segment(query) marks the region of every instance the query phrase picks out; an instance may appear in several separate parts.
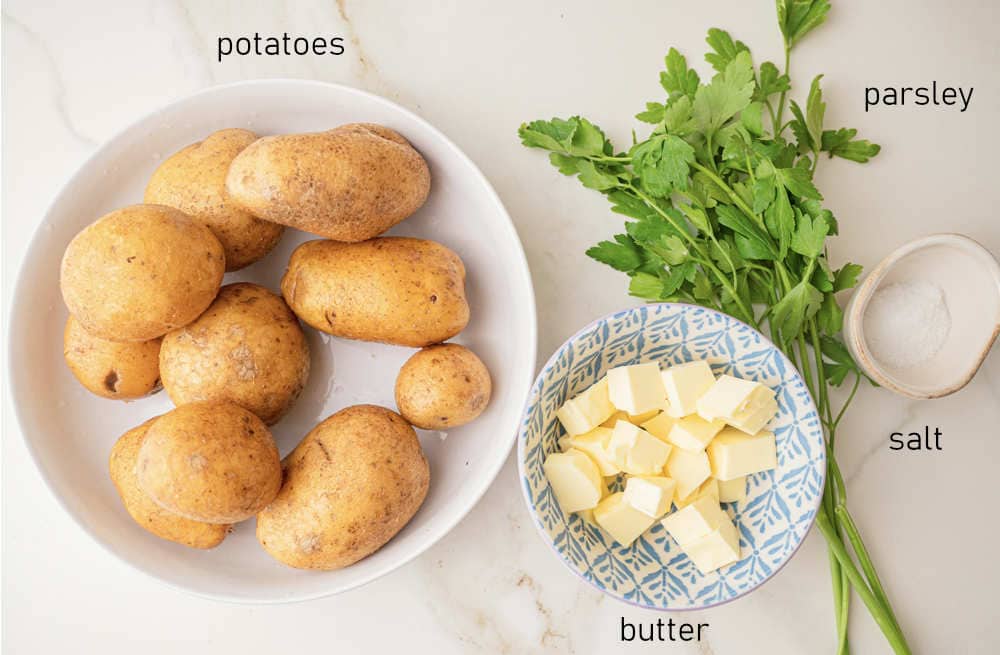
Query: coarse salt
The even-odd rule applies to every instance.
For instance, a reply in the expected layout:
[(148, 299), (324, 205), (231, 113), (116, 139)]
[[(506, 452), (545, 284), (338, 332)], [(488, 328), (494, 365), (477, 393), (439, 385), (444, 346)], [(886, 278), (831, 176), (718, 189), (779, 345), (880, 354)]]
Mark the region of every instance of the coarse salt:
[(865, 340), (874, 358), (883, 364), (897, 368), (910, 368), (925, 362), (935, 355), (945, 343), (951, 328), (951, 319), (943, 291), (936, 285), (928, 281), (915, 280), (897, 282), (880, 287), (873, 295), (866, 308), (863, 321)]

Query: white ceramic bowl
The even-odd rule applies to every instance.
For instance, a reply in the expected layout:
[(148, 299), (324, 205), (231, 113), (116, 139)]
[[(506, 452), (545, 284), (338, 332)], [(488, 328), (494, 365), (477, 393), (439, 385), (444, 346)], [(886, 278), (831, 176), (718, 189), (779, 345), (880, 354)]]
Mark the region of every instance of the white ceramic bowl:
[[(956, 392), (969, 383), (987, 356), (1000, 331), (1000, 265), (992, 254), (979, 243), (964, 235), (945, 233), (922, 237), (900, 246), (883, 259), (856, 288), (845, 311), (844, 332), (846, 343), (858, 365), (878, 384), (902, 395), (914, 398), (937, 398)], [(884, 286), (902, 281), (926, 281), (941, 289), (950, 317), (950, 330), (941, 348), (918, 366), (900, 369), (879, 360), (869, 347), (864, 325), (865, 313), (874, 294)]]
[[(87, 533), (126, 563), (170, 585), (205, 597), (244, 602), (277, 602), (309, 599), (344, 591), (382, 576), (420, 554), (444, 535), (473, 507), (497, 474), (510, 450), (535, 366), (536, 326), (532, 283), (519, 239), (500, 200), (476, 166), (445, 136), (422, 119), (385, 99), (348, 87), (302, 80), (263, 80), (212, 88), (170, 105), (137, 122), (102, 146), (62, 189), (31, 242), (15, 291), (8, 335), (10, 386), (24, 437), (44, 479), (62, 505)], [(383, 123), (405, 135), (429, 162), (433, 188), (426, 205), (390, 233), (430, 238), (455, 250), (465, 260), (472, 320), (457, 340), (480, 354), (493, 375), (494, 395), (487, 412), (471, 424), (444, 434), (425, 432), (420, 435), (431, 468), (431, 486), (426, 501), (411, 523), (381, 550), (353, 566), (335, 572), (307, 572), (289, 568), (268, 557), (255, 541), (253, 520), (240, 524), (221, 546), (205, 553), (160, 540), (136, 526), (123, 508), (108, 477), (107, 462), (111, 446), (124, 431), (172, 407), (165, 393), (128, 404), (94, 397), (76, 383), (62, 360), (62, 333), (67, 314), (59, 292), (59, 263), (66, 245), (79, 230), (108, 211), (141, 201), (146, 180), (162, 158), (220, 128), (241, 127), (267, 134), (321, 130), (356, 121)], [(395, 374), (413, 349), (335, 339), (308, 329), (313, 366), (308, 386), (291, 412), (272, 429), (284, 455), (318, 422), (342, 407), (366, 401), (392, 407)], [(259, 263), (227, 277), (225, 282), (251, 280), (276, 290), (292, 249), (312, 236), (289, 229), (276, 250)]]

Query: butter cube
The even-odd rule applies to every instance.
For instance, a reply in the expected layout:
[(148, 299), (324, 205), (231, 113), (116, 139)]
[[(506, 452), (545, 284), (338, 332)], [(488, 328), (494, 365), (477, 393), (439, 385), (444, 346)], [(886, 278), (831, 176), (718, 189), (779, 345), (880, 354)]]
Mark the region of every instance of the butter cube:
[(675, 480), (676, 485), (675, 497), (684, 500), (712, 475), (709, 459), (705, 451), (690, 451), (675, 447), (671, 452), (666, 465), (666, 474)]
[(619, 420), (612, 432), (609, 449), (613, 461), (621, 470), (634, 475), (660, 475), (672, 451), (672, 447), (644, 430), (626, 421)]
[(669, 407), (667, 411), (672, 415), (676, 417), (686, 416), (695, 412), (697, 408), (697, 401), (715, 382), (715, 378), (708, 363), (702, 359), (675, 366), (669, 368), (662, 373), (662, 379)]
[(543, 464), (543, 470), (563, 511), (569, 513), (596, 507), (604, 494), (605, 487), (598, 468), (588, 455), (578, 449), (571, 449), (564, 453), (554, 453), (549, 455)]
[(668, 441), (668, 436), (672, 428), (676, 422), (676, 419), (664, 411), (659, 413), (652, 418), (640, 424), (642, 428), (654, 436), (663, 441)]
[(748, 434), (752, 435), (762, 430), (769, 421), (777, 414), (778, 408), (777, 402), (773, 399), (769, 399), (759, 406), (755, 408), (751, 406), (735, 416), (725, 419), (728, 424)]
[(709, 496), (703, 496), (687, 506), (665, 517), (661, 523), (683, 550), (689, 544), (693, 543), (717, 529), (725, 522), (731, 523), (729, 516), (721, 507), (716, 499)]
[(660, 409), (656, 409), (637, 415), (630, 415), (626, 412), (622, 411), (617, 411), (609, 418), (601, 424), (601, 427), (613, 428), (618, 420), (625, 420), (634, 424), (639, 425), (651, 419), (655, 416), (660, 413)]
[(717, 482), (718, 494), (719, 501), (725, 503), (732, 503), (745, 502), (747, 495), (747, 480), (746, 476), (740, 476), (727, 481)]
[(710, 572), (739, 560), (741, 556), (738, 530), (732, 521), (727, 519), (711, 532), (682, 547), (684, 551), (702, 573), (706, 574)]
[(722, 375), (704, 393), (697, 401), (696, 405), (698, 414), (706, 420), (721, 418), (729, 419), (738, 415), (748, 408), (755, 408), (761, 404), (765, 403), (769, 396), (773, 401), (774, 391), (759, 383), (741, 379), (728, 375)]
[[(750, 436), (734, 428), (726, 428), (708, 445), (707, 452), (713, 477), (721, 481), (727, 481), (750, 474), (775, 468), (777, 464), (775, 438), (774, 434), (766, 431)], [(675, 454), (680, 449), (675, 449)]]
[(586, 453), (597, 465), (601, 475), (606, 477), (618, 474), (621, 470), (615, 463), (610, 454), (609, 448), (612, 432), (610, 428), (598, 427), (584, 434), (564, 437), (560, 441), (565, 440), (568, 448), (575, 448)]
[(615, 409), (610, 401), (608, 393), (608, 380), (606, 376), (582, 393), (567, 402), (557, 411), (556, 415), (568, 434), (573, 435), (586, 433), (598, 426), (606, 420), (614, 413)]
[(658, 364), (654, 362), (618, 367), (608, 371), (609, 397), (614, 407), (633, 416), (660, 409), (664, 399), (665, 394)]
[(704, 496), (711, 497), (716, 503), (720, 503), (720, 484), (713, 478), (709, 478), (700, 486), (686, 498), (682, 499), (677, 498), (675, 493), (674, 504), (677, 509), (681, 509), (689, 505), (698, 499)]
[(707, 421), (695, 414), (677, 420), (668, 435), (668, 441), (676, 447), (693, 451), (702, 451), (725, 426), (725, 422), (719, 419), (712, 421)]
[(619, 543), (624, 546), (628, 546), (633, 542), (655, 523), (655, 519), (636, 509), (626, 502), (624, 493), (620, 492), (607, 496), (594, 510), (594, 517), (598, 525), (606, 531)]
[(655, 519), (663, 516), (669, 510), (673, 497), (676, 484), (671, 478), (659, 476), (632, 476), (627, 479), (624, 493), (626, 501), (634, 508)]

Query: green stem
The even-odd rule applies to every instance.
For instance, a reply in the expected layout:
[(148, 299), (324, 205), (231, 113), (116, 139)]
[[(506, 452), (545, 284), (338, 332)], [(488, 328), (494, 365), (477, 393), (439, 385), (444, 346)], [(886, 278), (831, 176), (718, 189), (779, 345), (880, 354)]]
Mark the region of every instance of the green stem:
[[(780, 125), (785, 105), (787, 90), (783, 90), (779, 96), (779, 100), (776, 125), (781, 126), (778, 131), (775, 135), (776, 138), (782, 133), (785, 127)], [(790, 58), (790, 49), (787, 45), (785, 48), (785, 59), (784, 74), (787, 75), (789, 70)]]
[(833, 429), (835, 430), (843, 417), (846, 410), (853, 400), (861, 382), (861, 373), (855, 373), (855, 380), (848, 397), (833, 421)]
[(882, 583), (875, 569), (867, 549), (856, 526), (845, 504), (839, 504), (835, 509), (837, 519), (843, 525), (870, 587), (875, 595), (885, 607), (889, 616), (896, 627), (901, 632), (900, 627)]
[(898, 627), (894, 622), (886, 608), (867, 586), (862, 576), (848, 554), (835, 529), (830, 519), (825, 512), (817, 512), (817, 525), (827, 539), (830, 548), (838, 560), (852, 586), (866, 606), (888, 641), (894, 652), (898, 655), (912, 655), (911, 651)]
[(845, 591), (841, 598), (841, 604), (837, 613), (837, 617), (840, 623), (840, 627), (838, 633), (838, 655), (848, 655), (849, 651), (849, 645), (847, 633), (849, 623), (850, 607), (850, 584), (845, 571), (840, 568), (839, 575), (840, 585)]

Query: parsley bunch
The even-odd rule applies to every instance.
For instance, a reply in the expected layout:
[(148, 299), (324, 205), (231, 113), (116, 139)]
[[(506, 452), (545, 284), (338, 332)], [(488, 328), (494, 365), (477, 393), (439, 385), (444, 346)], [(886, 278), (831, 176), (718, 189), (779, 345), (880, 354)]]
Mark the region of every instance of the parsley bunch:
[[(804, 107), (789, 99), (789, 54), (805, 35), (824, 22), (831, 5), (825, 0), (777, 0), (777, 15), (784, 42), (784, 73), (772, 61), (755, 66), (748, 47), (721, 29), (709, 29), (707, 61), (716, 73), (705, 83), (676, 49), (669, 50), (659, 79), (667, 100), (650, 102), (636, 118), (653, 126), (648, 136), (624, 152), (616, 149), (600, 128), (581, 116), (522, 124), (518, 133), (524, 145), (549, 151), (549, 160), (560, 172), (607, 196), (614, 211), (626, 217), (625, 231), (587, 250), (587, 255), (628, 275), (630, 295), (652, 301), (686, 302), (718, 309), (758, 328), (764, 329), (799, 369), (817, 404), (827, 437), (828, 475), (817, 522), (828, 542), (836, 612), (839, 653), (848, 653), (847, 621), (851, 588), (859, 595), (897, 653), (910, 652), (875, 569), (846, 505), (846, 489), (834, 453), (836, 430), (863, 377), (840, 338), (843, 315), (834, 295), (854, 286), (862, 267), (849, 262), (834, 270), (827, 256), (827, 239), (838, 234), (838, 222), (812, 180), (822, 157), (838, 157), (862, 163), (877, 155), (881, 147), (858, 137), (854, 128), (825, 129), (825, 112), (820, 75), (811, 82)], [(850, 377), (853, 384), (845, 402), (835, 411), (828, 387), (841, 385)]]

